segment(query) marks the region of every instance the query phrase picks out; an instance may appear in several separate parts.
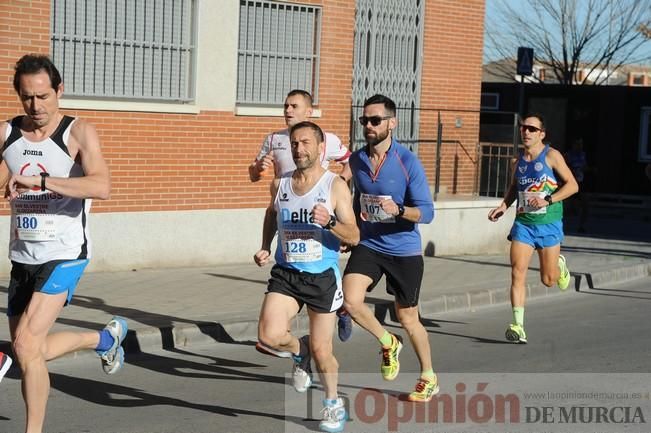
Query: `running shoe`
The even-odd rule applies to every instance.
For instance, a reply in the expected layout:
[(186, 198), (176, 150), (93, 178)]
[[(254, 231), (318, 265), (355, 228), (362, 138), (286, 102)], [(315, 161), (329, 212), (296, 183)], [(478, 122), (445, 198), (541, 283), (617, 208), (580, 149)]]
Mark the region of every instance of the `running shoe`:
[(12, 360), (9, 356), (2, 352), (0, 352), (0, 382), (9, 369), (12, 364)]
[(439, 391), (438, 381), (436, 375), (431, 379), (424, 378), (420, 377), (415, 387), (415, 391), (409, 394), (408, 400), (414, 402), (429, 402), (435, 394), (436, 395)]
[(352, 318), (348, 312), (344, 308), (340, 308), (337, 312), (338, 322), (337, 321), (338, 331), (338, 335), (339, 339), (343, 342), (347, 341), (351, 337), (353, 328)]
[(559, 255), (558, 262), (560, 273), (559, 280), (558, 278), (557, 284), (560, 290), (564, 291), (569, 287), (570, 281), (570, 272), (567, 266), (566, 260), (563, 255)]
[(257, 342), (255, 347), (257, 351), (264, 354), (281, 358), (292, 358), (293, 354), (288, 351), (283, 351), (277, 350), (259, 341)]
[[(309, 350), (305, 356), (299, 356), (295, 355), (293, 356), (294, 362), (292, 373), (292, 377), (294, 389), (298, 392), (306, 392), (307, 390), (312, 384), (311, 356)], [(309, 336), (305, 334), (300, 340), (309, 347)]]
[(102, 367), (106, 374), (113, 374), (120, 370), (124, 363), (124, 350), (121, 345), (127, 335), (128, 327), (126, 320), (123, 318), (118, 316), (114, 316), (104, 329), (108, 331), (114, 339), (113, 344), (110, 349), (102, 352), (97, 352), (100, 356)]
[(331, 400), (323, 400), (324, 407), (322, 411), (322, 420), (319, 424), (320, 430), (331, 433), (338, 432), (342, 432), (344, 429), (345, 423), (347, 419), (347, 415), (343, 399), (339, 398), (333, 401)]
[(392, 338), (392, 344), (389, 346), (383, 346), (381, 351), (382, 355), (381, 372), (384, 380), (390, 381), (396, 378), (400, 370), (399, 355), (403, 347), (402, 339), (399, 335), (391, 334)]
[(527, 339), (526, 334), (523, 326), (516, 324), (510, 324), (505, 333), (505, 336), (508, 341), (516, 343), (520, 343), (527, 344)]

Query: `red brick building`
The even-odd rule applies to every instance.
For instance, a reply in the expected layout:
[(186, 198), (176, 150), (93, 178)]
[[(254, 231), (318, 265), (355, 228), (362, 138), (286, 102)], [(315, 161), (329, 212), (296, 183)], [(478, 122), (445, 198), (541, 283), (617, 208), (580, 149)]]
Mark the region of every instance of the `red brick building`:
[[(246, 168), (256, 154), (265, 135), (284, 126), (278, 96), (291, 89), (277, 89), (275, 101), (243, 102), (247, 86), (270, 85), (268, 78), (241, 84), (240, 80), (246, 71), (242, 65), (243, 58), (248, 55), (242, 45), (243, 13), (259, 2), (229, 0), (217, 2), (183, 0), (192, 11), (191, 52), (187, 66), (190, 71), (187, 83), (190, 97), (161, 100), (115, 98), (109, 90), (100, 95), (70, 94), (72, 72), (63, 71), (65, 91), (61, 104), (67, 114), (86, 118), (96, 125), (112, 175), (113, 188), (110, 200), (93, 203), (94, 212), (120, 214), (174, 211), (227, 210), (264, 207), (268, 202), (268, 186), (262, 183), (250, 184)], [(434, 183), (436, 120), (440, 110), (444, 127), (440, 184), (444, 191), (463, 194), (475, 192), (483, 38), (484, 0), (455, 1), (451, 0), (413, 0), (414, 5), (422, 8), (422, 30), (420, 88), (419, 154), (426, 168), (430, 183)], [(314, 31), (318, 62), (313, 62), (312, 90), (317, 96), (318, 115), (315, 120), (326, 130), (336, 133), (344, 143), (349, 143), (353, 82), (356, 18), (356, 0), (304, 0), (300, 2), (267, 2), (262, 16), (268, 21), (268, 13), (294, 9), (318, 24)], [(11, 81), (14, 63), (22, 54), (33, 52), (50, 54), (59, 68), (64, 60), (68, 69), (71, 62), (56, 52), (74, 31), (61, 28), (61, 21), (83, 23), (85, 19), (52, 8), (49, 0), (0, 1), (0, 117), (9, 118), (21, 112)], [(100, 10), (97, 2), (93, 13), (116, 20), (120, 17), (139, 19), (141, 2), (125, 2), (125, 11)], [(262, 26), (257, 33), (291, 38), (300, 41), (304, 35), (287, 35), (288, 24), (278, 20), (279, 28), (273, 30)], [(90, 50), (102, 43), (90, 37), (83, 47)], [(93, 64), (104, 61), (95, 49)], [(82, 67), (76, 67), (75, 74), (83, 76)], [(250, 15), (245, 23), (250, 26), (254, 20)], [(143, 18), (151, 15), (151, 11), (142, 11)], [(291, 82), (291, 88), (302, 87)], [(6, 204), (0, 211), (7, 213)]]

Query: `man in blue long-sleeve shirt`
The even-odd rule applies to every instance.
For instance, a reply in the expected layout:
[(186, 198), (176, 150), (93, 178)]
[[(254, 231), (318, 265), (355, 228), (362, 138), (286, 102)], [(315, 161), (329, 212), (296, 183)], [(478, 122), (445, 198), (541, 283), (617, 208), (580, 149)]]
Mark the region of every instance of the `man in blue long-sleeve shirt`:
[(363, 127), (367, 146), (353, 153), (349, 160), (355, 188), (354, 207), (360, 229), (361, 239), (359, 245), (352, 249), (343, 280), (344, 300), (345, 307), (355, 321), (378, 339), (382, 347), (381, 372), (385, 380), (395, 380), (399, 371), (399, 354), (402, 348), (402, 338), (387, 331), (364, 302), (366, 292), (374, 288), (382, 276), (386, 276), (387, 292), (395, 296), (395, 307), (398, 319), (408, 334), (420, 362), (421, 372), (415, 391), (409, 395), (409, 401), (428, 402), (439, 390), (437, 379), (432, 366), (431, 353), (427, 332), (419, 320), (418, 302), (423, 273), (422, 243), (417, 223), (430, 223), (434, 216), (434, 208), (423, 166), (415, 155), (392, 138), (392, 131), (397, 125), (395, 102), (385, 96), (376, 94), (365, 101), (363, 115), (359, 120)]

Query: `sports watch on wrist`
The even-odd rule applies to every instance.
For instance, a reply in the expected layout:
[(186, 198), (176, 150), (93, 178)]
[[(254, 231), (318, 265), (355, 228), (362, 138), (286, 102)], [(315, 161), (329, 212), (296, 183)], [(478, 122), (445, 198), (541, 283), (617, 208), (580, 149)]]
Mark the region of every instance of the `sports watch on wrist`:
[(405, 208), (404, 205), (400, 204), (397, 204), (398, 209), (398, 213), (397, 215), (398, 217), (402, 217), (403, 216), (405, 212)]
[(46, 172), (42, 172), (40, 173), (41, 179), (40, 190), (42, 191), (46, 191), (46, 187), (45, 182), (46, 178), (50, 176), (50, 174)]
[(329, 230), (336, 226), (337, 220), (335, 216), (334, 215), (330, 215), (330, 218), (328, 222), (324, 227), (327, 230)]
[(552, 197), (551, 195), (546, 195), (544, 198), (545, 201), (547, 201), (548, 205), (552, 205), (553, 204)]

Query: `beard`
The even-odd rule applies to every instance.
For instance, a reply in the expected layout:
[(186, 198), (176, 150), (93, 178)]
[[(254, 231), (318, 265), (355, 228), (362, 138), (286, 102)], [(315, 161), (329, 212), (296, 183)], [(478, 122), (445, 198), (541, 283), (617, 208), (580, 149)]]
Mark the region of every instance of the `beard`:
[(298, 159), (299, 158), (294, 158), (294, 162), (298, 170), (299, 169), (307, 169), (312, 167), (315, 163), (316, 159), (313, 159), (308, 156), (309, 157)]
[(384, 131), (376, 133), (376, 135), (370, 135), (369, 132), (365, 132), (364, 135), (367, 144), (372, 145), (370, 146), (375, 146), (386, 139), (387, 138), (389, 134), (389, 130), (388, 129)]

